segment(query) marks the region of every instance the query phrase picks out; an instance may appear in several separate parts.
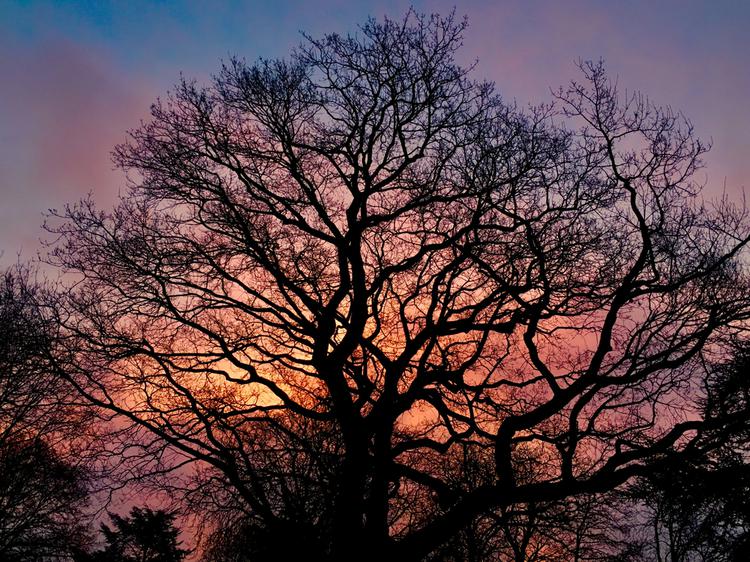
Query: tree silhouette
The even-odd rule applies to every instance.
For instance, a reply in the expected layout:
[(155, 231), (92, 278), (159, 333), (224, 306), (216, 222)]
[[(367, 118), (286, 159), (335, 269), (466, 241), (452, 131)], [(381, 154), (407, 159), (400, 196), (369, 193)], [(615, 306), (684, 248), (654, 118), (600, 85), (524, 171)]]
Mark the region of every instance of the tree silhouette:
[(189, 554), (189, 550), (179, 548), (180, 544), (178, 540), (179, 531), (174, 525), (175, 515), (161, 510), (134, 507), (127, 518), (109, 513), (114, 527), (102, 524), (101, 529), (107, 544), (104, 549), (89, 555), (79, 555), (80, 562), (180, 562)]
[(747, 376), (750, 365), (750, 350), (745, 343), (737, 347), (731, 360), (717, 367), (707, 380), (708, 392), (704, 407), (706, 417), (717, 419), (732, 417), (733, 423), (720, 425), (718, 432), (708, 432), (704, 437), (720, 444), (709, 457), (692, 457), (683, 455), (665, 460), (659, 469), (631, 487), (628, 494), (646, 508), (643, 533), (648, 539), (647, 543), (654, 559), (675, 562), (690, 562), (694, 560), (710, 560), (714, 562), (726, 562), (745, 559), (750, 555), (750, 466), (748, 462), (750, 450), (750, 382)]
[(0, 278), (0, 559), (8, 561), (64, 559), (76, 549), (84, 546), (88, 540), (83, 512), (88, 500), (88, 473), (69, 455), (74, 445), (60, 446), (60, 439), (69, 437), (74, 427), (66, 399), (60, 380), (53, 376), (46, 359), (51, 335), (49, 325), (39, 313), (36, 303), (37, 289), (29, 279), (30, 272), (21, 267), (3, 272)]
[[(701, 415), (707, 359), (724, 355), (726, 337), (741, 330), (750, 305), (742, 251), (748, 240), (747, 215), (726, 200), (704, 205), (696, 175), (706, 148), (681, 115), (654, 105), (638, 93), (622, 97), (599, 64), (581, 64), (583, 79), (558, 92), (554, 103), (524, 111), (503, 102), (489, 83), (475, 81), (454, 59), (466, 25), (453, 19), (410, 14), (401, 21), (367, 21), (355, 35), (307, 39), (287, 60), (227, 63), (207, 88), (184, 80), (114, 154), (131, 179), (130, 191), (111, 212), (102, 212), (88, 199), (51, 218), (48, 228), (58, 236), (50, 261), (80, 276), (56, 302), (62, 334), (57, 344), (57, 368), (91, 403), (118, 414), (130, 428), (125, 468), (159, 472), (194, 461), (207, 489), (226, 491), (204, 501), (238, 506), (272, 538), (296, 529), (312, 560), (422, 560), (482, 517), (514, 505), (544, 504), (613, 489), (634, 477), (656, 470), (666, 452), (704, 454), (716, 445), (702, 436), (725, 423)], [(460, 452), (471, 445), (491, 466), (491, 477), (477, 482), (458, 477), (468, 469)]]

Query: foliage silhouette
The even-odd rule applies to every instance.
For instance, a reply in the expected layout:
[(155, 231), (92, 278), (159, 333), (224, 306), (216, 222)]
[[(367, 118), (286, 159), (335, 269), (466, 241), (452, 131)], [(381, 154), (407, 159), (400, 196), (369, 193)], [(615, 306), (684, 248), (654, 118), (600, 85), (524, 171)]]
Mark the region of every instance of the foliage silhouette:
[(179, 548), (180, 544), (178, 540), (179, 531), (174, 525), (175, 515), (161, 510), (133, 507), (128, 517), (124, 517), (109, 513), (113, 526), (102, 524), (101, 529), (107, 544), (102, 550), (89, 554), (80, 554), (76, 562), (180, 562), (189, 554), (189, 550)]

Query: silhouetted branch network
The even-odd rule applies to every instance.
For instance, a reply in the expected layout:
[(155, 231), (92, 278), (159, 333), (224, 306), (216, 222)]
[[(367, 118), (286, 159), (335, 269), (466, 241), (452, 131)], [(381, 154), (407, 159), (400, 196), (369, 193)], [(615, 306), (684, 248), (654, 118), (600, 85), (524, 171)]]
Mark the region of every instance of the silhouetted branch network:
[[(580, 63), (582, 79), (557, 93), (553, 103), (524, 110), (503, 101), (490, 83), (476, 81), (455, 59), (466, 23), (411, 13), (402, 20), (367, 21), (355, 35), (309, 38), (285, 60), (227, 62), (206, 88), (184, 79), (113, 155), (132, 180), (130, 189), (114, 209), (103, 213), (88, 199), (51, 218), (49, 228), (58, 236), (50, 260), (78, 277), (55, 304), (63, 335), (57, 344), (57, 368), (92, 404), (119, 415), (127, 433), (123, 465), (165, 472), (175, 463), (198, 461), (204, 501), (243, 512), (249, 529), (281, 548), (297, 548), (321, 559), (421, 560), (479, 520), (490, 521), (517, 505), (547, 504), (610, 490), (655, 468), (664, 455), (712, 448), (702, 437), (720, 422), (703, 416), (701, 405), (708, 364), (725, 355), (726, 343), (742, 333), (750, 303), (743, 250), (750, 234), (745, 211), (726, 200), (704, 205), (697, 176), (706, 148), (683, 115), (655, 106), (639, 94), (623, 96), (599, 63)], [(471, 459), (482, 459), (482, 478), (469, 478)], [(292, 531), (298, 537), (293, 546), (279, 542)]]

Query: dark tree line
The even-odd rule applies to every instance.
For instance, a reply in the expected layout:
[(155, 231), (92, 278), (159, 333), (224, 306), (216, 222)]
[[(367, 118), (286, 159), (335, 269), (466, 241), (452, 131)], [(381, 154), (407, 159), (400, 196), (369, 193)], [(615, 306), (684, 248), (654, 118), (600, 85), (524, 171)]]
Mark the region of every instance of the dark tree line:
[[(184, 80), (115, 153), (115, 161), (132, 179), (127, 195), (109, 212), (86, 200), (52, 217), (47, 227), (58, 236), (49, 259), (75, 279), (38, 300), (40, 313), (54, 329), (45, 358), (45, 372), (60, 378), (103, 417), (114, 416), (108, 452), (127, 478), (158, 477), (218, 526), (206, 547), (215, 560), (547, 560), (691, 560), (709, 542), (727, 556), (744, 548), (745, 506), (729, 488), (709, 493), (697, 481), (745, 471), (744, 438), (748, 416), (744, 375), (741, 347), (750, 305), (745, 249), (750, 231), (745, 210), (725, 200), (703, 203), (698, 175), (706, 148), (683, 116), (633, 93), (624, 97), (599, 64), (581, 63), (582, 79), (559, 91), (552, 104), (523, 110), (502, 100), (490, 83), (477, 81), (454, 60), (466, 25), (448, 17), (410, 15), (400, 21), (368, 21), (355, 35), (309, 38), (287, 59), (248, 64), (235, 58), (206, 87)], [(642, 500), (653, 540), (614, 524), (626, 484)], [(703, 510), (685, 522), (675, 486)]]

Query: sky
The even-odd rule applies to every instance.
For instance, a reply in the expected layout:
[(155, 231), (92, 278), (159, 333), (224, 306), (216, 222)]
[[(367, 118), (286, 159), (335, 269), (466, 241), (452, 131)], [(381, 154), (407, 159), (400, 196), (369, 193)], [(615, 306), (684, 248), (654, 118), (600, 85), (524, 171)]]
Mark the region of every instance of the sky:
[(35, 257), (45, 236), (41, 227), (44, 211), (77, 201), (91, 192), (101, 207), (110, 206), (125, 187), (124, 176), (110, 163), (110, 150), (148, 115), (149, 106), (183, 75), (205, 81), (220, 68), (221, 60), (236, 55), (248, 59), (284, 57), (302, 39), (301, 31), (317, 36), (330, 32), (350, 33), (369, 16), (399, 18), (412, 6), (419, 12), (448, 13), (453, 7), (470, 22), (459, 59), (468, 64), (478, 60), (475, 77), (493, 80), (502, 96), (521, 105), (550, 101), (550, 91), (576, 77), (575, 60), (602, 59), (623, 89), (643, 91), (653, 102), (679, 110), (691, 119), (700, 138), (714, 141), (704, 174), (708, 196), (717, 197), (724, 191), (738, 201), (750, 183), (750, 2), (742, 0), (516, 1), (304, 1), (68, 1), (0, 1), (0, 266)]

